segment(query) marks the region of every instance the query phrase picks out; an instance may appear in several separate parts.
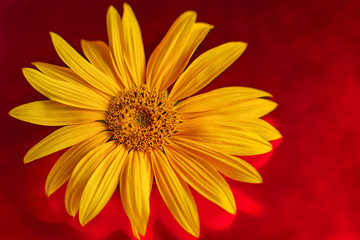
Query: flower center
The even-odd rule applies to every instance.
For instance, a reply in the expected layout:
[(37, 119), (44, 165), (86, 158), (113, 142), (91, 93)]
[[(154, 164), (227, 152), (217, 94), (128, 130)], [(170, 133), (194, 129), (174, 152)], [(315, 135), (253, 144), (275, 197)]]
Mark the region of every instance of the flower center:
[(169, 143), (169, 139), (174, 133), (176, 128), (179, 123), (179, 115), (172, 109), (173, 103), (169, 101), (165, 93), (160, 93), (154, 90), (150, 90), (145, 86), (129, 90), (122, 90), (119, 95), (111, 99), (105, 120), (108, 125), (108, 129), (112, 131), (113, 135), (112, 139), (116, 139), (121, 143), (125, 144), (128, 149), (135, 149), (144, 151), (148, 151), (152, 148), (159, 148)]

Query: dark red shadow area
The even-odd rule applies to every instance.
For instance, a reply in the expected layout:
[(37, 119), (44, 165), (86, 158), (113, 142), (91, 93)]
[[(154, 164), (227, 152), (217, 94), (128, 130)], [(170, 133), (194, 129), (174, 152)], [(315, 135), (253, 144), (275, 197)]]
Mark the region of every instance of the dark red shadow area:
[[(360, 2), (356, 0), (342, 1), (311, 0), (279, 1), (212, 0), (156, 1), (137, 0), (128, 1), (132, 6), (141, 26), (147, 59), (174, 19), (185, 10), (195, 10), (198, 14), (198, 21), (210, 23), (215, 26), (196, 52), (195, 57), (211, 48), (229, 41), (243, 41), (249, 43), (245, 53), (228, 69), (200, 92), (205, 92), (219, 87), (232, 86), (248, 86), (271, 92), (279, 106), (267, 119), (278, 127), (283, 136), (281, 143), (273, 142), (277, 146), (273, 152), (259, 156), (243, 158), (258, 168), (263, 178), (263, 184), (250, 184), (240, 183), (227, 179), (235, 196), (238, 210), (235, 216), (227, 213), (194, 192), (201, 221), (200, 239), (209, 240), (227, 239), (294, 240), (351, 240), (360, 239), (360, 192), (360, 123), (359, 98), (360, 84)], [(62, 65), (53, 48), (48, 31), (55, 31), (80, 51), (80, 39), (107, 41), (105, 18), (108, 6), (112, 4), (122, 13), (122, 1), (58, 0), (51, 1), (39, 0), (5, 0), (0, 3), (0, 112), (1, 129), (0, 152), (0, 239), (133, 239), (129, 222), (122, 207), (119, 192), (115, 194), (101, 213), (85, 227), (81, 227), (77, 220), (66, 214), (64, 203), (64, 186), (48, 199), (45, 194), (44, 187), (47, 175), (59, 154), (55, 154), (26, 165), (22, 161), (28, 149), (56, 128), (36, 126), (10, 118), (8, 113), (13, 107), (44, 98), (27, 83), (21, 72), (21, 68), (30, 66), (31, 62), (40, 61)], [(181, 229), (171, 216), (162, 200), (158, 190), (154, 187), (151, 199), (151, 214), (146, 239), (195, 239)]]

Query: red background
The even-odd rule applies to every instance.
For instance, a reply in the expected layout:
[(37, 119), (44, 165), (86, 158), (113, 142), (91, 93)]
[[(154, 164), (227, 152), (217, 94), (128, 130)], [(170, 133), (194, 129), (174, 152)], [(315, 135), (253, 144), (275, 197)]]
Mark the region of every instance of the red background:
[[(360, 1), (330, 1), (320, 0), (304, 1), (230, 0), (212, 1), (201, 0), (171, 1), (167, 0), (143, 1), (129, 1), (140, 23), (147, 57), (159, 42), (174, 19), (185, 10), (196, 10), (199, 20), (215, 26), (198, 50), (197, 54), (228, 41), (244, 41), (250, 45), (240, 59), (208, 86), (203, 91), (219, 87), (235, 85), (255, 87), (272, 93), (279, 106), (270, 116), (275, 122), (284, 137), (267, 162), (269, 155), (248, 159), (258, 168), (265, 182), (259, 186), (229, 181), (236, 197), (238, 209), (236, 217), (232, 217), (205, 200), (197, 196), (201, 222), (201, 239), (207, 240), (214, 239), (360, 239), (360, 192), (359, 136), (360, 132), (359, 94), (360, 86)], [(129, 239), (129, 224), (126, 218), (117, 192), (101, 214), (84, 228), (80, 227), (77, 220), (66, 214), (63, 201), (64, 187), (49, 199), (45, 196), (44, 187), (46, 177), (59, 153), (24, 166), (22, 159), (28, 149), (54, 129), (29, 124), (10, 118), (7, 114), (12, 107), (32, 101), (44, 99), (25, 81), (20, 69), (35, 61), (62, 64), (53, 49), (48, 32), (53, 31), (59, 34), (79, 50), (80, 39), (107, 40), (105, 22), (107, 7), (112, 3), (122, 13), (122, 1), (26, 0), (2, 0), (0, 4), (0, 97), (1, 121), (0, 178), (0, 238), (9, 239)], [(151, 219), (148, 229), (148, 237), (156, 239), (188, 238), (169, 215), (155, 188), (151, 200)]]

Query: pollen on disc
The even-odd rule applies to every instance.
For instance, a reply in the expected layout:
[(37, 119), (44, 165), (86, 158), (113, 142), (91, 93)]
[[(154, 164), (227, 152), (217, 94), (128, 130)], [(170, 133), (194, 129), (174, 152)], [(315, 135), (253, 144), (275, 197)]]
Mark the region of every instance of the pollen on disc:
[(173, 109), (173, 103), (169, 101), (165, 93), (164, 92), (160, 93), (155, 90), (150, 90), (145, 86), (142, 87), (128, 90), (123, 90), (116, 96), (111, 99), (105, 120), (108, 125), (108, 129), (113, 132), (113, 139), (118, 140), (120, 144), (124, 144), (129, 149), (135, 149), (145, 151), (149, 151), (150, 149), (159, 148), (169, 143), (169, 139), (174, 133), (179, 122), (179, 115)]

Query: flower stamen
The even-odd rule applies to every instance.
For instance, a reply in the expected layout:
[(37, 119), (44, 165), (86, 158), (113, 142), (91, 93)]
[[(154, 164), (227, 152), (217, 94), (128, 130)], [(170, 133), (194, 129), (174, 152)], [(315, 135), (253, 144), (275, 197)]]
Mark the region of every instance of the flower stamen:
[(157, 149), (169, 143), (169, 139), (174, 133), (179, 122), (179, 115), (173, 109), (173, 103), (169, 101), (165, 93), (164, 92), (160, 93), (155, 90), (150, 90), (145, 86), (142, 87), (128, 90), (122, 90), (119, 95), (111, 99), (105, 120), (108, 125), (108, 129), (112, 131), (113, 135), (112, 139), (116, 139), (120, 143), (124, 143), (128, 149), (135, 149), (143, 151), (148, 151), (153, 148)]

